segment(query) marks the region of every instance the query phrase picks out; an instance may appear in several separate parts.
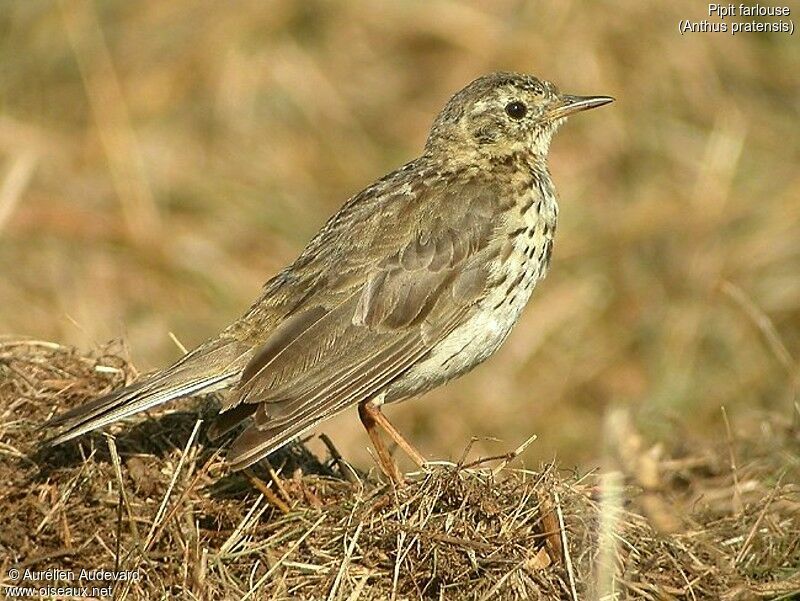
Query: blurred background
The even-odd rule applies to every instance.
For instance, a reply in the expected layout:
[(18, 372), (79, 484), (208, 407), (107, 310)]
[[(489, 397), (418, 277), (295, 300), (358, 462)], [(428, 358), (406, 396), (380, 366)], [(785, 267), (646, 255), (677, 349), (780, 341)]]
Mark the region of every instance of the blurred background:
[[(734, 420), (766, 410), (792, 415), (800, 352), (800, 52), (796, 37), (780, 34), (678, 34), (679, 19), (704, 19), (706, 6), (690, 0), (663, 3), (547, 1), (448, 2), (212, 1), (46, 1), (3, 2), (0, 14), (0, 333), (31, 336), (90, 349), (119, 338), (141, 372), (165, 365), (181, 355), (169, 332), (191, 348), (239, 316), (257, 296), (262, 283), (295, 257), (311, 236), (349, 196), (420, 152), (435, 114), (455, 91), (480, 74), (499, 69), (536, 73), (572, 93), (614, 95), (618, 103), (571, 119), (554, 140), (550, 164), (561, 198), (561, 214), (552, 270), (503, 349), (483, 367), (445, 388), (387, 411), (428, 457), (457, 459), (473, 435), (480, 438), (470, 456), (507, 451), (535, 432), (539, 436), (527, 458), (595, 465), (609, 407), (629, 406), (643, 430), (656, 436), (668, 431), (724, 436), (721, 404)], [(353, 411), (322, 426), (347, 456), (364, 464), (368, 442)]]

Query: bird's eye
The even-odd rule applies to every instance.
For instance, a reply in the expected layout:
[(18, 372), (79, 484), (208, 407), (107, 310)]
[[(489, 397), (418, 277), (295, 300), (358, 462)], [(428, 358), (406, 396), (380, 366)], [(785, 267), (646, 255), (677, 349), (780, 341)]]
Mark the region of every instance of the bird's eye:
[(505, 106), (505, 111), (507, 115), (513, 119), (518, 120), (522, 119), (527, 113), (527, 106), (523, 102), (519, 101), (512, 101)]

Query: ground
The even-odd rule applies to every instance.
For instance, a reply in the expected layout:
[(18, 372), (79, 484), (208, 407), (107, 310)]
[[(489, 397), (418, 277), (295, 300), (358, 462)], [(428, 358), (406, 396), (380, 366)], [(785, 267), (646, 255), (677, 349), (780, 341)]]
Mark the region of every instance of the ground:
[[(329, 440), (327, 457), (318, 460), (299, 443), (278, 453), (249, 473), (229, 473), (224, 464), (222, 448), (205, 440), (204, 431), (215, 409), (215, 398), (196, 398), (57, 448), (43, 447), (41, 426), (50, 414), (107, 391), (135, 376), (133, 367), (109, 348), (87, 356), (52, 342), (0, 339), (0, 581), (11, 599), (18, 593), (12, 586), (75, 586), (68, 578), (84, 569), (103, 569), (129, 576), (123, 580), (90, 583), (113, 586), (116, 599), (153, 599), (181, 594), (196, 599), (727, 599), (787, 599), (800, 593), (800, 419), (767, 415), (746, 432), (731, 424), (729, 439), (664, 445), (643, 439), (624, 410), (610, 418), (615, 443), (598, 469), (580, 473), (552, 463), (525, 468), (518, 451), (468, 462), (440, 462), (407, 476), (407, 485), (397, 490), (379, 479), (373, 466), (349, 467)], [(49, 569), (62, 570), (54, 577), (34, 573)], [(8, 576), (14, 568), (23, 576), (14, 580)]]

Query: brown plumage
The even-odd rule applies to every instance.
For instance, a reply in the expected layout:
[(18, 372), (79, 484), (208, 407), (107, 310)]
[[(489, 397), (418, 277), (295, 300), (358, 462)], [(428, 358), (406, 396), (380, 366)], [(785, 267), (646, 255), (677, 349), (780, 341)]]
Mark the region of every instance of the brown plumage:
[(352, 405), (360, 405), (360, 414), (378, 451), (383, 469), (397, 482), (400, 478), (374, 427), (378, 425), (418, 461), (422, 458), (379, 413), (380, 405), (419, 394), (473, 368), (497, 349), (516, 321), (537, 281), (547, 273), (557, 214), (556, 195), (545, 162), (551, 136), (567, 114), (609, 102), (611, 98), (563, 96), (551, 84), (526, 75), (495, 73), (474, 81), (452, 98), (435, 122), (423, 154), (351, 198), (314, 237), (295, 262), (267, 283), (261, 296), (239, 320), (165, 370), (54, 418), (50, 425), (64, 428), (51, 442), (60, 443), (117, 420), (181, 396), (232, 386), (210, 435), (220, 435), (248, 419), (250, 424), (230, 448), (229, 459), (235, 469), (246, 467), (327, 418)]

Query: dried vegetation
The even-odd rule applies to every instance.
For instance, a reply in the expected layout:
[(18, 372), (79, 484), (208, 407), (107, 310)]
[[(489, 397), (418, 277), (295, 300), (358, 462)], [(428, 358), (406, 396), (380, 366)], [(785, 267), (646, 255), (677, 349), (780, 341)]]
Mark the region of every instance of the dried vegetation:
[(140, 570), (141, 580), (117, 584), (116, 598), (145, 599), (179, 594), (198, 599), (674, 599), (786, 599), (800, 593), (800, 433), (798, 426), (765, 419), (754, 434), (731, 433), (731, 439), (716, 445), (687, 442), (669, 449), (646, 444), (623, 413), (614, 415), (612, 429), (618, 439), (603, 469), (584, 474), (564, 471), (554, 464), (523, 470), (514, 454), (465, 464), (438, 464), (421, 473), (409, 474), (409, 485), (397, 491), (335, 459), (320, 462), (299, 444), (272, 456), (271, 463), (243, 475), (226, 472), (219, 448), (206, 442), (202, 418), (213, 411), (214, 399), (185, 400), (182, 406), (114, 428), (114, 437), (96, 433), (76, 444), (53, 449), (36, 448), (42, 433), (35, 431), (55, 407), (70, 406), (131, 378), (134, 369), (112, 352), (86, 356), (54, 343), (7, 340), (0, 341), (0, 479), (0, 567), (5, 575), (10, 568)]
[[(92, 349), (109, 338), (124, 337), (138, 366), (162, 366), (176, 357), (171, 330), (190, 348), (235, 319), (257, 295), (262, 282), (283, 267), (345, 198), (418, 153), (436, 111), (452, 92), (482, 73), (499, 69), (527, 71), (552, 79), (569, 92), (611, 94), (619, 101), (601, 112), (572, 120), (553, 143), (550, 164), (563, 201), (553, 268), (504, 347), (488, 365), (456, 383), (392, 410), (396, 424), (433, 457), (454, 457), (472, 435), (515, 441), (539, 434), (523, 458), (532, 466), (558, 455), (560, 466), (582, 465), (580, 474), (546, 463), (526, 472), (519, 458), (494, 475), (501, 459), (462, 469), (440, 464), (395, 494), (370, 476), (309, 454), (299, 446), (273, 458), (274, 472), (230, 475), (196, 419), (213, 411), (213, 399), (192, 399), (129, 424), (58, 450), (36, 453), (37, 425), (57, 407), (70, 406), (136, 375), (117, 351), (89, 356), (51, 343), (2, 341), (0, 356), (0, 578), (13, 566), (140, 567), (145, 577), (126, 592), (128, 599), (187, 593), (199, 598), (453, 598), (749, 599), (798, 594), (798, 398), (800, 342), (800, 140), (797, 102), (800, 47), (789, 35), (678, 35), (679, 19), (702, 19), (705, 7), (694, 0), (648, 3), (390, 1), (242, 0), (235, 3), (162, 0), (30, 0), (0, 4), (0, 330)], [(357, 420), (347, 415), (324, 425), (343, 455), (359, 466), (372, 465)], [(481, 437), (465, 454), (467, 464), (497, 451), (497, 442)]]

